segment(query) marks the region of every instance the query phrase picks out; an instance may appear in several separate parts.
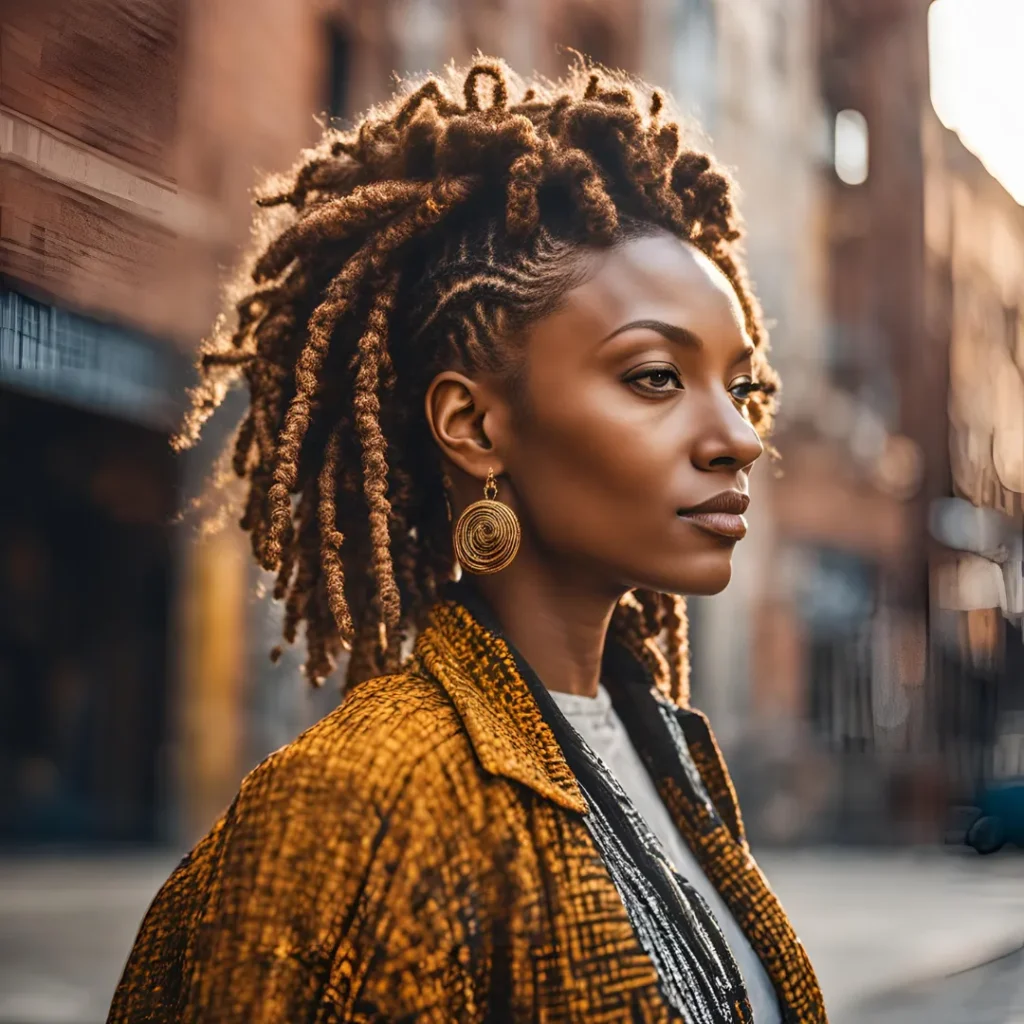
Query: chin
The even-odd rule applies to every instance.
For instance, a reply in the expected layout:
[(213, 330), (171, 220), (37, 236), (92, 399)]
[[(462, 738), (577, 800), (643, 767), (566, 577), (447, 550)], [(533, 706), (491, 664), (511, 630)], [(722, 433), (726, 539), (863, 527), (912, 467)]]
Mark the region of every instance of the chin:
[(724, 590), (730, 582), (732, 574), (732, 550), (728, 551), (693, 553), (680, 559), (678, 571), (667, 574), (663, 572), (654, 579), (640, 586), (666, 593), (695, 596), (713, 596)]

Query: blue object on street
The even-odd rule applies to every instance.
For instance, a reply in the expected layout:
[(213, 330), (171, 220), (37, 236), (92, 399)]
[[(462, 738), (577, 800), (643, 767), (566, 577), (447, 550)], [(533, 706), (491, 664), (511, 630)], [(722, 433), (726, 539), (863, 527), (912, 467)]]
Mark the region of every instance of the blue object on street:
[(989, 783), (982, 793), (978, 802), (979, 816), (969, 828), (966, 838), (967, 844), (982, 854), (994, 853), (1009, 841), (1024, 849), (1024, 776), (1001, 781)]

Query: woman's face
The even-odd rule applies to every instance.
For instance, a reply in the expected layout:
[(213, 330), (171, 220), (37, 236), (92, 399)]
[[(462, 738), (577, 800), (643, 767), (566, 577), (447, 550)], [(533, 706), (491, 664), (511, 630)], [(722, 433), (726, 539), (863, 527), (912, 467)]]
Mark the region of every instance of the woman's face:
[(481, 422), (500, 456), (502, 477), (499, 497), (513, 505), (522, 520), (525, 541), (542, 556), (615, 592), (634, 587), (686, 594), (713, 594), (729, 583), (733, 548), (744, 533), (749, 471), (764, 449), (744, 410), (752, 383), (751, 344), (736, 295), (724, 274), (696, 248), (669, 235), (658, 233), (591, 256), (597, 269), (568, 294), (561, 308), (528, 330), (519, 401), (494, 405)]

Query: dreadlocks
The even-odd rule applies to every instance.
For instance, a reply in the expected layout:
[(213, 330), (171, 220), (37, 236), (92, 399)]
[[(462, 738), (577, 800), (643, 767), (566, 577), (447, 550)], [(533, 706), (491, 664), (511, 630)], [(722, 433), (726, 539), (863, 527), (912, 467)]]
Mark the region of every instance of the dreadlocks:
[[(267, 242), (247, 270), (253, 283), (200, 351), (201, 381), (178, 443), (187, 446), (239, 374), (247, 380), (251, 400), (234, 442), (233, 469), (249, 486), (242, 523), (261, 566), (276, 573), (275, 597), (285, 600), (284, 638), (291, 644), (304, 622), (308, 653), (306, 674), (317, 685), (330, 673), (341, 650), (350, 650), (346, 684), (397, 668), (404, 637), (420, 627), (454, 565), (439, 456), (422, 422), (422, 399), (430, 379), (444, 367), (517, 371), (515, 338), (530, 323), (549, 312), (580, 277), (580, 251), (660, 229), (693, 243), (721, 269), (739, 297), (764, 390), (751, 398), (750, 418), (761, 434), (769, 428), (775, 387), (760, 312), (739, 257), (740, 228), (727, 177), (705, 153), (682, 148), (679, 124), (665, 118), (663, 95), (618, 75), (580, 65), (562, 81), (524, 87), (499, 60), (480, 59), (464, 74), (452, 70), (371, 113), (352, 131), (329, 130), (290, 176), (257, 200), (256, 224)], [(680, 700), (687, 690), (686, 620), (681, 598), (638, 590), (622, 600), (613, 619), (613, 634), (648, 663), (664, 691)]]

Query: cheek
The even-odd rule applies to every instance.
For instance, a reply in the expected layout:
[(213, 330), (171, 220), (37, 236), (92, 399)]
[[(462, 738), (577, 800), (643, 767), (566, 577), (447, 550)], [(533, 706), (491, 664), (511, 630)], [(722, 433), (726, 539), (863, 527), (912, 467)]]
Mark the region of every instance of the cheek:
[(687, 441), (695, 426), (687, 420), (688, 408), (672, 402), (648, 402), (597, 387), (588, 394), (576, 393), (536, 407), (530, 417), (513, 431), (517, 446), (508, 468), (516, 486), (524, 527), (548, 553), (600, 569), (617, 585), (642, 586), (668, 593), (717, 594), (730, 580), (732, 548), (677, 520), (676, 510), (694, 496), (694, 470)]
[(536, 405), (533, 414), (517, 435), (519, 439), (517, 487), (542, 538), (553, 543), (586, 544), (607, 539), (622, 539), (649, 531), (653, 522), (664, 518), (672, 512), (673, 485), (685, 461), (685, 446), (679, 423), (672, 423), (669, 404), (644, 403), (617, 382), (576, 389), (574, 393), (554, 396)]

